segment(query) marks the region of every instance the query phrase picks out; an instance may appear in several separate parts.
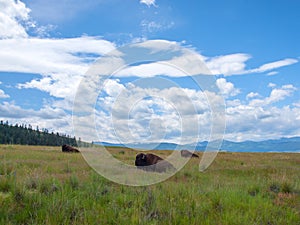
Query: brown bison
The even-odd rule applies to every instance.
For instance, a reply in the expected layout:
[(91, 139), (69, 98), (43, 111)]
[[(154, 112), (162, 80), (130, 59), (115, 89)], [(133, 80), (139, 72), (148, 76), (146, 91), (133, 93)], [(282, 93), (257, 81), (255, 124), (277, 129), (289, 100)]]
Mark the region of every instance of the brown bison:
[(199, 158), (199, 156), (198, 155), (187, 150), (181, 150), (181, 156), (184, 157), (189, 158), (187, 157), (192, 157)]
[(138, 169), (142, 169), (146, 171), (158, 172), (160, 173), (165, 172), (169, 170), (175, 170), (174, 166), (172, 164), (158, 156), (154, 154), (150, 153), (145, 154), (143, 153), (138, 153), (140, 154), (136, 155), (135, 166), (137, 166)]
[(71, 146), (65, 144), (63, 145), (62, 146), (62, 152), (75, 152), (75, 153), (79, 152), (79, 150)]

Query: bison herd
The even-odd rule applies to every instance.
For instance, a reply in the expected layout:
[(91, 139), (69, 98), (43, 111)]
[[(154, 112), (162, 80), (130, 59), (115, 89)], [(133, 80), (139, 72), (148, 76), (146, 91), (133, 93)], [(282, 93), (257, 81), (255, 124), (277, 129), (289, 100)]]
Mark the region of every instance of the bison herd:
[[(140, 153), (136, 155), (135, 164), (136, 167), (145, 171), (158, 172), (160, 173), (170, 171), (174, 171), (176, 170), (174, 166), (171, 163), (156, 155), (151, 153)], [(79, 150), (69, 145), (64, 144), (63, 146), (62, 144), (62, 152), (75, 153), (81, 152)], [(199, 158), (199, 156), (198, 155), (187, 150), (181, 150), (181, 156), (186, 158), (190, 158), (194, 157), (195, 158)]]

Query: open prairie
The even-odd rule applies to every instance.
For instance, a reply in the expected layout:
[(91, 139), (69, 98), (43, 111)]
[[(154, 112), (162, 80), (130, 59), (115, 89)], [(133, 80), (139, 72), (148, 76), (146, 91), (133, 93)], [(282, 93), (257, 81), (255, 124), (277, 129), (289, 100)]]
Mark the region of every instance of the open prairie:
[[(158, 184), (144, 187), (136, 187), (124, 186), (113, 183), (99, 175), (88, 165), (80, 154), (63, 153), (59, 147), (34, 146), (0, 145), (0, 224), (223, 224), (262, 224), (271, 225), (280, 224), (300, 225), (300, 154), (274, 153), (219, 153), (212, 165), (204, 173), (198, 171), (199, 159), (191, 159), (182, 170), (166, 181)], [(131, 149), (115, 148), (109, 148), (113, 156), (128, 163), (133, 164), (137, 152)], [(165, 157), (170, 151), (155, 151), (160, 156)]]

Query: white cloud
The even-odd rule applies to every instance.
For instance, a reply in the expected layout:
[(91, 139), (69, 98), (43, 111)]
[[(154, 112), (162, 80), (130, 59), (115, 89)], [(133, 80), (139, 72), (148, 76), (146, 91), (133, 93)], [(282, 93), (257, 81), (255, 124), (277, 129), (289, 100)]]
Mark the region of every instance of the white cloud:
[(255, 69), (250, 69), (252, 70), (247, 71), (247, 73), (260, 73), (265, 72), (267, 71), (276, 69), (282, 67), (290, 65), (297, 63), (298, 63), (298, 60), (296, 59), (287, 58), (282, 60), (281, 60), (264, 64), (261, 66)]
[(289, 105), (281, 106), (275, 103), (284, 100), (292, 95), (297, 90), (293, 85), (289, 84), (274, 88), (277, 86), (273, 82), (270, 86), (274, 87), (273, 88), (268, 96), (263, 98), (262, 96), (255, 92), (250, 92), (245, 98), (250, 100), (247, 105), (245, 102), (238, 99), (235, 105), (235, 100), (231, 101), (227, 101), (226, 118), (226, 128), (225, 139), (236, 141), (253, 140), (275, 139), (283, 137), (294, 136), (300, 136), (300, 110), (298, 102), (291, 104), (295, 107), (290, 107)]
[(25, 124), (30, 124), (34, 127), (39, 126), (39, 128), (45, 128), (51, 131), (73, 135), (72, 124), (72, 116), (65, 113), (63, 109), (54, 107), (49, 105), (44, 105), (41, 109), (37, 110), (29, 109), (24, 109), (17, 105), (13, 102), (3, 102), (0, 106), (0, 117), (4, 120), (8, 120), (12, 124), (16, 124), (16, 123), (20, 124), (24, 123)]
[(260, 97), (260, 94), (256, 92), (249, 92), (251, 93), (247, 94), (246, 98), (248, 101), (248, 99)]
[[(237, 53), (235, 54), (225, 55), (221, 56), (213, 57), (206, 60), (206, 64), (213, 74), (216, 75), (222, 74), (226, 76), (235, 75), (255, 73), (261, 73), (280, 68), (286, 66), (294, 64), (300, 62), (296, 59), (293, 59), (289, 58), (269, 63), (265, 64), (262, 65), (257, 68), (251, 69), (246, 69), (246, 61), (248, 61), (251, 57), (250, 55), (241, 53)], [(267, 74), (269, 75), (274, 75), (278, 73), (274, 71), (269, 73)]]
[(152, 63), (142, 64), (137, 66), (133, 66), (127, 67), (117, 72), (115, 75), (124, 77), (128, 76), (147, 77), (152, 77), (160, 75), (165, 75), (173, 77), (182, 77), (187, 75), (182, 71), (180, 69), (168, 64), (164, 63), (154, 62), (156, 63)]
[(270, 83), (269, 82), (268, 87), (272, 88), (276, 87), (276, 84), (272, 83)]
[(111, 97), (117, 97), (121, 91), (123, 91), (125, 89), (124, 85), (120, 84), (120, 80), (116, 79), (116, 80), (109, 79), (107, 80), (106, 80), (104, 84), (103, 91), (104, 91)]
[[(22, 2), (18, 0), (19, 1), (9, 0), (0, 0), (0, 9), (1, 7), (0, 16), (0, 39), (3, 38), (20, 38), (26, 37), (28, 36), (25, 27), (26, 23), (30, 23), (29, 19), (29, 15), (30, 9), (26, 7), (26, 5)], [(23, 23), (24, 25), (21, 24)]]
[(154, 33), (160, 31), (166, 30), (172, 28), (175, 24), (172, 20), (171, 22), (161, 21), (156, 21), (142, 20), (140, 24), (140, 25), (142, 28), (143, 33)]
[(4, 102), (0, 107), (0, 115), (1, 117), (20, 118), (25, 118), (38, 117), (41, 119), (54, 119), (66, 116), (66, 113), (61, 109), (57, 108), (53, 108), (50, 106), (45, 106), (39, 110), (37, 111), (36, 111), (32, 109), (23, 109), (19, 106), (15, 105), (14, 102)]
[(234, 87), (234, 84), (230, 82), (227, 82), (225, 78), (220, 78), (216, 80), (216, 83), (218, 87), (220, 90), (221, 94), (225, 96), (226, 97), (235, 96), (240, 93), (240, 90)]
[[(41, 110), (23, 109), (12, 102), (4, 102), (0, 107), (0, 114), (2, 118), (7, 119), (12, 123), (29, 123), (61, 132), (72, 133), (71, 116), (65, 111), (72, 109), (71, 104), (77, 88), (82, 76), (97, 57), (115, 49), (115, 44), (97, 37), (85, 37), (57, 39), (28, 37), (26, 30), (28, 25), (33, 24), (29, 16), (30, 10), (21, 1), (5, 0), (0, 0), (0, 50), (0, 71), (41, 74), (40, 78), (18, 85), (19, 88), (35, 88), (49, 93), (53, 96), (62, 98), (41, 106)], [(129, 142), (145, 138), (151, 141), (160, 141), (167, 136), (168, 141), (189, 143), (193, 141), (198, 130), (201, 139), (209, 139), (211, 128), (211, 116), (208, 98), (215, 104), (222, 102), (221, 96), (209, 91), (202, 92), (186, 88), (170, 87), (162, 89), (154, 88), (142, 88), (132, 84), (124, 85), (117, 80), (108, 80), (104, 89), (106, 96), (101, 96), (99, 103), (102, 107), (96, 114), (99, 137), (107, 141), (119, 141), (114, 134), (116, 127), (120, 137)], [(300, 114), (299, 103), (294, 103), (294, 107), (286, 106), (281, 108), (273, 104), (285, 99), (293, 94), (297, 89), (292, 85), (284, 85), (280, 87), (270, 83), (271, 90), (269, 97), (263, 97), (255, 92), (250, 92), (246, 97), (248, 104), (238, 99), (227, 101), (227, 137), (234, 140), (259, 139), (283, 135), (300, 135)], [(272, 76), (272, 70), (297, 63), (298, 60), (289, 58), (265, 64), (253, 69), (247, 69), (247, 61), (252, 57), (248, 54), (240, 53), (211, 57), (204, 56), (191, 49), (182, 51), (170, 59), (160, 58), (155, 62), (126, 68), (118, 73), (119, 76), (128, 76), (151, 77), (163, 74), (173, 77), (202, 74), (229, 75), (269, 72)], [(174, 42), (158, 40), (135, 44), (148, 50), (149, 54), (159, 55), (164, 49), (175, 53), (181, 45), (174, 46)], [(218, 87), (226, 97), (235, 96), (239, 93), (239, 89), (225, 79), (221, 78), (217, 80)], [(173, 27), (174, 23), (165, 23), (161, 21), (145, 20), (140, 25), (149, 32)], [(74, 120), (85, 122), (86, 126), (81, 127), (82, 138), (91, 138), (88, 134), (94, 127), (94, 116), (82, 118), (75, 115)], [(113, 61), (108, 57), (108, 62), (122, 66), (126, 65), (121, 55), (116, 54)], [(139, 3), (155, 7), (155, 1), (143, 0)], [(45, 5), (44, 10), (40, 12), (49, 18), (45, 11), (50, 1), (46, 3), (40, 1), (38, 6)], [(105, 71), (109, 72), (113, 66), (101, 64), (100, 68), (107, 67)], [(0, 98), (10, 97), (0, 89)], [(49, 16), (66, 15), (59, 11)], [(62, 5), (70, 5), (71, 1), (65, 0)], [(114, 121), (111, 121), (111, 112), (115, 113)], [(189, 68), (184, 73), (180, 68)], [(199, 65), (199, 59), (204, 63)], [(85, 97), (89, 93), (82, 93)], [(40, 29), (42, 36), (44, 31)]]
[(276, 71), (272, 71), (266, 74), (269, 76), (272, 76), (278, 74), (278, 72)]
[(283, 85), (282, 87), (278, 88), (273, 88), (269, 96), (263, 99), (255, 99), (251, 100), (249, 104), (252, 106), (258, 106), (269, 105), (283, 100), (287, 97), (291, 96), (293, 93), (293, 92), (297, 90), (293, 85), (289, 84), (290, 85)]
[(269, 98), (266, 99), (267, 103), (270, 103), (277, 102), (284, 99), (289, 96), (296, 90), (298, 90), (292, 85), (284, 85), (280, 88), (276, 88), (272, 90), (270, 95)]
[[(10, 97), (7, 93), (6, 95), (4, 91), (0, 89), (0, 99), (3, 98), (9, 98)], [(1, 84), (1, 83), (0, 82), (0, 84)]]
[(231, 75), (244, 73), (246, 65), (245, 63), (249, 58), (250, 60), (250, 55), (247, 54), (238, 53), (234, 54), (219, 56), (213, 57), (207, 60), (206, 64), (212, 73), (212, 74), (216, 75), (220, 74), (227, 75)]
[(78, 87), (82, 77), (79, 75), (57, 74), (51, 74), (50, 76), (44, 77), (40, 79), (35, 79), (30, 81), (23, 84), (18, 84), (18, 89), (25, 88), (32, 88), (47, 92), (48, 93), (52, 96), (60, 98), (73, 99)]
[[(171, 42), (164, 40), (153, 40), (142, 43), (138, 43), (133, 46), (133, 48), (145, 48), (148, 52), (150, 59), (152, 55), (157, 55), (158, 60), (148, 63), (142, 63), (136, 66), (129, 66), (121, 70), (116, 73), (117, 76), (127, 76), (148, 77), (152, 77), (160, 75), (165, 75), (171, 77), (181, 77), (197, 75), (202, 74), (211, 74), (204, 62), (206, 58), (195, 51), (191, 49), (183, 49), (175, 42)], [(137, 55), (134, 57), (143, 59), (146, 56), (142, 55)], [(167, 51), (170, 54), (166, 54)], [(144, 52), (141, 53), (145, 54)]]
[(140, 0), (141, 5), (142, 4), (146, 4), (149, 8), (151, 5), (156, 6), (155, 4), (155, 0)]
[(300, 136), (300, 108), (290, 108), (289, 106), (285, 106), (281, 108), (267, 105), (258, 106), (250, 105), (245, 105), (241, 104), (233, 107), (227, 107), (226, 120), (226, 130), (225, 139), (236, 141), (253, 140), (258, 140), (275, 139), (283, 137), (292, 136)]
[(77, 74), (85, 72), (90, 62), (89, 60), (94, 60), (98, 57), (114, 49), (114, 44), (108, 41), (95, 37), (84, 37), (60, 39), (41, 39), (37, 38), (15, 39), (10, 39), (0, 40), (0, 47), (2, 51), (0, 53), (0, 70), (7, 72), (15, 72), (32, 73), (43, 74), (60, 73)]
[[(119, 72), (118, 75), (123, 76), (128, 76), (149, 77), (163, 74), (172, 77), (180, 77), (188, 75), (196, 75), (200, 74), (215, 75), (223, 75), (227, 76), (254, 73), (260, 73), (270, 69), (277, 68), (288, 65), (288, 63), (296, 63), (296, 60), (284, 60), (271, 63), (269, 64), (273, 66), (264, 65), (256, 69), (246, 69), (246, 61), (250, 59), (250, 55), (241, 53), (219, 56), (210, 58), (202, 55), (192, 49), (181, 51), (181, 55), (175, 56), (170, 60), (162, 60), (151, 63), (143, 64), (136, 66), (127, 67), (127, 68)], [(170, 51), (174, 46), (174, 42), (169, 42), (169, 45), (165, 43), (159, 40), (157, 41), (148, 41), (145, 43), (135, 45), (137, 46), (144, 47), (151, 50), (150, 55), (164, 50)], [(182, 68), (190, 68), (187, 74), (178, 71)], [(203, 64), (199, 65), (199, 61), (203, 61)], [(170, 64), (167, 69), (166, 64)], [(176, 69), (174, 66), (171, 65), (176, 65)]]
[(100, 94), (96, 110), (97, 114), (96, 123), (101, 140), (120, 141), (124, 143), (148, 141), (155, 142), (166, 141), (164, 138), (172, 142), (179, 142), (190, 143), (197, 140), (199, 131), (199, 137), (205, 139), (209, 138), (211, 130), (211, 119), (210, 104), (218, 104), (221, 100), (220, 96), (209, 96), (215, 103), (208, 101), (208, 95), (214, 95), (214, 93), (198, 91), (191, 89), (176, 87), (170, 87), (162, 89), (152, 88), (144, 88), (137, 86), (133, 83), (124, 86), (117, 80), (108, 80), (103, 90), (105, 95)]
[(242, 104), (241, 101), (242, 100), (236, 99), (232, 100), (227, 100), (226, 103), (226, 107), (232, 107), (237, 106)]
[[(300, 100), (294, 103), (293, 102), (293, 106), (300, 108)], [(299, 120), (300, 118), (300, 117), (298, 118)]]
[(38, 38), (16, 39), (10, 39), (0, 40), (0, 47), (2, 50), (0, 53), (0, 71), (5, 72), (11, 72), (32, 73), (41, 74), (43, 77), (39, 79), (35, 79), (24, 84), (20, 84), (18, 88), (36, 88), (43, 91), (49, 92), (52, 96), (59, 97), (72, 97), (80, 81), (82, 75), (86, 73), (92, 61), (98, 57), (114, 49), (115, 47), (113, 43), (96, 37), (78, 37), (80, 38), (58, 39), (42, 39)]

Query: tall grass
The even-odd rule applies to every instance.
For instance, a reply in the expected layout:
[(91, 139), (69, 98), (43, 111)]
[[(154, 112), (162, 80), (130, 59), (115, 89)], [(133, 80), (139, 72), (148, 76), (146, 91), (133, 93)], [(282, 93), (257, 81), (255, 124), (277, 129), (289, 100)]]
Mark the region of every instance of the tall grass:
[[(155, 185), (144, 187), (133, 187), (123, 186), (110, 182), (97, 174), (86, 164), (80, 154), (68, 154), (60, 152), (59, 148), (55, 148), (24, 146), (0, 146), (0, 224), (223, 224), (273, 224), (292, 224), (299, 225), (300, 217), (300, 154), (220, 153), (209, 169), (203, 173), (198, 172), (198, 159), (192, 159), (183, 169), (166, 181)], [(134, 160), (136, 152), (131, 150), (112, 148), (111, 152), (117, 157), (126, 161)], [(155, 152), (161, 155), (170, 154), (167, 152)]]

